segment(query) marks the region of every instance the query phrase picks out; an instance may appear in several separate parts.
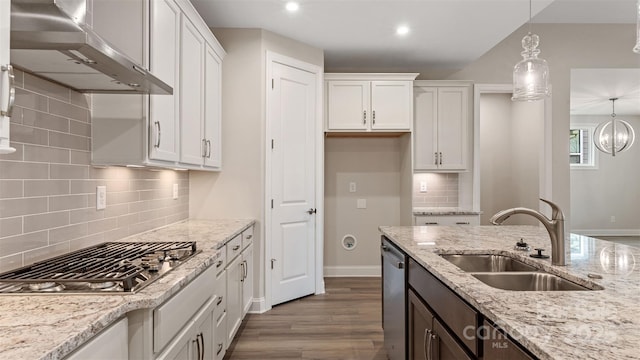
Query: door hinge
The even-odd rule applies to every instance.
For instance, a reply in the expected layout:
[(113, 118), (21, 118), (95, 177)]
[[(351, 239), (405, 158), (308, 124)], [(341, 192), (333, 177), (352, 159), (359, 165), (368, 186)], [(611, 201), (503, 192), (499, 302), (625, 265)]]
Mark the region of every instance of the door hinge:
[(277, 260), (275, 259), (271, 259), (271, 268), (273, 271), (274, 267), (274, 262)]
[(273, 209), (274, 205), (274, 201), (275, 200), (271, 199), (271, 209)]
[(271, 142), (271, 148), (273, 151), (274, 147), (274, 139), (272, 139)]
[(272, 85), (272, 89), (274, 89), (274, 80), (272, 77), (272, 83), (271, 81)]

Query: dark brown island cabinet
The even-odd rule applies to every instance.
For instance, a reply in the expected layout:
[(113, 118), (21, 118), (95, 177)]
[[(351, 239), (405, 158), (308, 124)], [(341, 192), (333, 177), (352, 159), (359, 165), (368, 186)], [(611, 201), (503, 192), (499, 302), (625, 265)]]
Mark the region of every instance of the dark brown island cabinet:
[(404, 312), (406, 316), (406, 351), (405, 358), (411, 360), (461, 360), (465, 359), (502, 360), (538, 359), (508, 336), (504, 332), (412, 258), (408, 255), (406, 278), (406, 299)]

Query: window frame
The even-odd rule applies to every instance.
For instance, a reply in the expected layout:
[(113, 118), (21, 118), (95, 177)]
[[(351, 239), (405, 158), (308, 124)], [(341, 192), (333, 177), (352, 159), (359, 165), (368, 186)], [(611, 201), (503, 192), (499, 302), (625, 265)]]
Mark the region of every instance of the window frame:
[(584, 145), (586, 143), (581, 139), (580, 144), (582, 144), (581, 148), (582, 152), (580, 153), (571, 153), (569, 147), (569, 157), (572, 155), (580, 155), (585, 153), (589, 154), (588, 158), (592, 160), (588, 163), (570, 163), (570, 170), (594, 170), (598, 169), (598, 162), (599, 152), (597, 151), (593, 142), (593, 138), (595, 130), (597, 124), (588, 124), (570, 123), (569, 136), (570, 136), (571, 131), (576, 130), (587, 133), (588, 138), (586, 149)]

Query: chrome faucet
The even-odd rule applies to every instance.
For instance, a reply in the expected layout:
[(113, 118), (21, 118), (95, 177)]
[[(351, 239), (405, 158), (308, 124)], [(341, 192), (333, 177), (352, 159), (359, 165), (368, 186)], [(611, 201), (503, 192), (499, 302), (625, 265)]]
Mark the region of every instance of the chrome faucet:
[(549, 235), (551, 242), (551, 254), (552, 264), (562, 266), (566, 265), (565, 241), (564, 226), (564, 217), (563, 213), (557, 205), (547, 200), (541, 198), (540, 200), (550, 205), (552, 209), (552, 219), (549, 219), (543, 214), (538, 211), (523, 207), (519, 207), (503, 210), (495, 214), (489, 221), (495, 225), (501, 225), (506, 219), (515, 214), (525, 214), (530, 215), (539, 220), (545, 227)]

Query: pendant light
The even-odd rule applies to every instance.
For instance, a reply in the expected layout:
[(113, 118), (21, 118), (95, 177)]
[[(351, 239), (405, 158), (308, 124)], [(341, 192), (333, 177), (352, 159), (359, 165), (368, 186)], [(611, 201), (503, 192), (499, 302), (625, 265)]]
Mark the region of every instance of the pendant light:
[(614, 156), (618, 153), (629, 149), (632, 145), (635, 139), (635, 134), (631, 125), (627, 121), (616, 119), (615, 108), (615, 102), (619, 98), (611, 98), (608, 100), (612, 101), (612, 109), (611, 120), (600, 124), (596, 128), (594, 132), (594, 145), (602, 152), (610, 154)]
[(549, 68), (545, 59), (538, 58), (540, 51), (538, 48), (539, 42), (539, 36), (531, 33), (531, 5), (531, 0), (529, 0), (529, 32), (522, 40), (522, 46), (524, 50), (521, 53), (523, 59), (515, 65), (513, 73), (513, 92), (512, 101), (531, 101), (540, 100), (550, 96), (549, 81)]
[(637, 27), (636, 32), (637, 33), (636, 44), (633, 49), (633, 52), (640, 54), (640, 0), (638, 0), (636, 6)]

